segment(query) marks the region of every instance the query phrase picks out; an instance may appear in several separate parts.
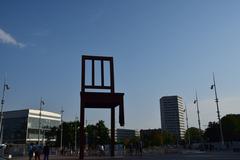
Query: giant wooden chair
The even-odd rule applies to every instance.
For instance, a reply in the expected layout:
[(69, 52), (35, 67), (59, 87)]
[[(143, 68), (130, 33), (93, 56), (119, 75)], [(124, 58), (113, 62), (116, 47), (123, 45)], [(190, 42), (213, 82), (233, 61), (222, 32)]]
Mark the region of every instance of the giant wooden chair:
[[(111, 109), (111, 141), (110, 152), (111, 156), (114, 156), (115, 133), (115, 107), (119, 106), (119, 122), (121, 126), (124, 126), (124, 103), (123, 99), (124, 93), (115, 93), (114, 86), (114, 74), (113, 57), (93, 56), (82, 55), (82, 60), (81, 90), (80, 97), (81, 101), (80, 108), (80, 154), (79, 159), (84, 159), (85, 138), (84, 127), (84, 122), (85, 108), (106, 108)], [(95, 80), (95, 62), (96, 62), (99, 61), (101, 65), (101, 81), (100, 85), (96, 85)], [(86, 61), (90, 61), (91, 63), (91, 80), (90, 84), (86, 84), (86, 76), (85, 71), (86, 65)], [(110, 85), (105, 85), (105, 79), (104, 68), (107, 66), (104, 66), (105, 62), (109, 62), (110, 66), (109, 64), (110, 70), (109, 69), (110, 76)], [(96, 92), (96, 90), (101, 90), (101, 92)], [(107, 91), (109, 92), (102, 92), (104, 91), (108, 90)], [(92, 93), (91, 90), (95, 90)]]

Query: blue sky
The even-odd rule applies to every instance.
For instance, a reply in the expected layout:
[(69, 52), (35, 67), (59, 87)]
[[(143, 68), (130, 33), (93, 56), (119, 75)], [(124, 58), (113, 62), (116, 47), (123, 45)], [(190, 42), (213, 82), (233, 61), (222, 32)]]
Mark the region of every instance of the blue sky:
[[(189, 111), (190, 126), (197, 126), (196, 109), (193, 103), (196, 88), (198, 92), (200, 112), (204, 129), (209, 121), (216, 121), (216, 107), (214, 101), (214, 94), (209, 88), (212, 82), (212, 72), (215, 72), (220, 102), (221, 114), (234, 113), (239, 113), (240, 67), (240, 28), (240, 2), (215, 0), (209, 1), (176, 1), (142, 0), (120, 1), (100, 0), (90, 1), (62, 1), (58, 0), (48, 1), (6, 1), (0, 1), (0, 87), (2, 88), (3, 81), (5, 74), (11, 89), (7, 92), (4, 110), (9, 110), (27, 108), (39, 108), (40, 97), (44, 98), (46, 103), (45, 110), (59, 112), (63, 105), (65, 121), (72, 120), (79, 114), (80, 70), (80, 62), (82, 54), (113, 56), (115, 61), (115, 77), (116, 91), (125, 93), (126, 128), (160, 128), (160, 120), (159, 97), (167, 95), (179, 95), (183, 97)], [(110, 116), (110, 110), (89, 110), (87, 112), (88, 123), (94, 123), (100, 119), (104, 119), (109, 126)]]

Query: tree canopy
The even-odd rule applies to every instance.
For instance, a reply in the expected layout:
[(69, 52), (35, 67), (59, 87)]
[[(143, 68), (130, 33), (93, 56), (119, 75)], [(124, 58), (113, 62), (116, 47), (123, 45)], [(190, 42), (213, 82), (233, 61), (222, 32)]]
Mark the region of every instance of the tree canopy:
[(149, 134), (142, 134), (141, 136), (142, 142), (143, 140), (144, 147), (157, 146), (169, 144), (176, 144), (177, 139), (176, 136), (168, 132), (164, 131), (155, 131), (157, 132), (153, 132)]
[[(240, 139), (240, 114), (229, 114), (221, 118), (221, 119), (223, 134), (225, 142), (226, 141), (239, 141)], [(220, 136), (219, 123), (215, 122), (209, 122), (208, 128), (205, 130), (204, 137), (207, 141), (212, 142), (216, 142), (220, 140)]]
[(197, 143), (201, 142), (203, 134), (203, 131), (201, 130), (199, 130), (199, 128), (198, 128), (193, 127), (189, 128), (186, 130), (185, 135), (184, 137), (186, 142), (187, 142), (189, 141), (189, 137), (190, 139), (190, 143)]
[[(89, 144), (90, 147), (95, 147), (100, 144), (108, 144), (110, 141), (108, 128), (105, 126), (104, 121), (100, 120), (96, 125), (87, 125), (87, 127), (85, 129), (86, 139), (86, 143)], [(77, 133), (77, 137), (76, 135), (77, 141), (77, 146), (79, 146), (79, 130), (80, 122), (78, 121), (74, 121), (76, 122), (63, 122), (63, 147), (72, 147), (72, 149), (75, 145), (75, 132)], [(59, 147), (60, 146), (61, 132), (61, 126), (57, 127), (54, 127), (45, 133), (45, 135), (49, 143), (53, 146)], [(51, 139), (56, 139), (56, 141), (55, 142), (51, 142)]]
[(86, 127), (87, 141), (88, 145), (91, 147), (96, 147), (96, 145), (103, 144), (108, 144), (110, 141), (109, 132), (107, 127), (105, 126), (104, 121), (100, 120), (96, 125), (89, 125)]

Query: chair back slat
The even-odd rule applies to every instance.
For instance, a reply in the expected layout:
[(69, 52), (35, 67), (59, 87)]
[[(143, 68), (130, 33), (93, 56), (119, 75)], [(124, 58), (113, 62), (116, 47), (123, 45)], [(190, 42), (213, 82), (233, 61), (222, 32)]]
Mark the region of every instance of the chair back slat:
[[(82, 58), (82, 72), (81, 87), (81, 91), (84, 92), (85, 92), (85, 89), (105, 89), (110, 90), (111, 93), (113, 93), (115, 92), (114, 87), (114, 72), (113, 57), (99, 56), (91, 56), (83, 55)], [(101, 68), (101, 72), (100, 77), (101, 75), (100, 81), (101, 81), (100, 85), (96, 85), (95, 76), (95, 71), (96, 73), (95, 67), (95, 63), (98, 61), (100, 61)], [(86, 61), (91, 61), (91, 85), (86, 85), (86, 70), (85, 72), (86, 66)], [(110, 74), (109, 72), (110, 80), (110, 85), (105, 85), (104, 70), (106, 66), (104, 66), (104, 62), (109, 62), (110, 66)]]

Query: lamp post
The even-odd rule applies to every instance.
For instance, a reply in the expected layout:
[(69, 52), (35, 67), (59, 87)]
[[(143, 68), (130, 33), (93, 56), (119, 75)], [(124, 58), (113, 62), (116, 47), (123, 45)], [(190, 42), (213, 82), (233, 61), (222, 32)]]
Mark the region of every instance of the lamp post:
[(47, 125), (42, 127), (43, 131), (42, 140), (42, 144), (45, 145), (46, 143), (46, 132), (47, 130), (48, 132), (50, 127)]
[(3, 120), (3, 111), (4, 101), (5, 95), (5, 91), (10, 89), (9, 85), (7, 84), (6, 80), (4, 80), (3, 91), (1, 102), (1, 108), (0, 123), (0, 138), (1, 136), (0, 140), (0, 144), (2, 144), (3, 130), (2, 122)]
[(38, 144), (40, 144), (40, 140), (41, 126), (41, 116), (42, 106), (45, 105), (45, 101), (44, 103), (42, 96), (40, 100), (40, 105), (39, 118), (38, 132)]
[(218, 105), (219, 100), (218, 102), (217, 91), (216, 87), (215, 76), (213, 72), (213, 84), (211, 86), (211, 90), (215, 89), (214, 90), (215, 94), (215, 100), (217, 108), (217, 115), (219, 123), (220, 136), (221, 140), (221, 144), (224, 145), (224, 140), (222, 128), (221, 120), (219, 108), (219, 103)]
[(185, 111), (184, 109), (186, 116), (186, 120), (187, 126), (188, 135), (187, 133), (188, 139), (189, 146), (191, 143), (190, 136), (190, 132), (188, 130), (189, 129), (188, 120), (187, 107), (185, 104)]
[(60, 144), (60, 148), (62, 151), (63, 141), (63, 113), (64, 111), (62, 107), (61, 112), (61, 131)]
[(77, 132), (78, 126), (77, 128), (78, 117), (76, 115), (75, 120), (75, 149), (74, 147), (76, 153), (77, 150)]
[(201, 127), (200, 114), (199, 109), (198, 98), (197, 91), (195, 92), (196, 98), (195, 96), (194, 104), (196, 104), (197, 108), (198, 122), (199, 128), (199, 132), (201, 132)]

